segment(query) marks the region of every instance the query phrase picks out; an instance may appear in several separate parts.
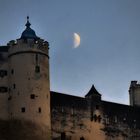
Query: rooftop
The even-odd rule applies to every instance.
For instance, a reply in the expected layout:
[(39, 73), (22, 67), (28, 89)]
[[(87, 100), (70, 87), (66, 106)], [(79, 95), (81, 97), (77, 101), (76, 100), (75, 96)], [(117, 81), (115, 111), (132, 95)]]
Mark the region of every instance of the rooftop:
[(33, 39), (38, 40), (39, 38), (38, 36), (37, 38), (35, 31), (34, 30), (30, 28), (31, 24), (29, 21), (29, 17), (27, 15), (27, 23), (25, 24), (26, 28), (22, 33), (21, 38), (22, 39)]

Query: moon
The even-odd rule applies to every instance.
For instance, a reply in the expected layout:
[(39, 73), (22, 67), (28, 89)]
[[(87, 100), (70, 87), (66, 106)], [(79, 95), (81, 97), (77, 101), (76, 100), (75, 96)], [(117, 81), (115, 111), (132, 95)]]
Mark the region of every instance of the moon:
[(80, 44), (80, 35), (76, 33), (73, 34), (74, 38), (74, 43), (73, 41), (74, 45), (74, 48), (78, 48)]

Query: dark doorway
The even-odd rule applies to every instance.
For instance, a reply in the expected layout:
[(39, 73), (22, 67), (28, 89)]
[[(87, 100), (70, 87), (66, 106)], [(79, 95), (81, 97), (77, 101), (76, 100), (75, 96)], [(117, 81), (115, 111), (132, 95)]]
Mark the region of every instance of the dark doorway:
[(84, 137), (80, 137), (80, 140), (85, 140)]
[(62, 132), (61, 135), (61, 140), (66, 140), (66, 136), (65, 132)]

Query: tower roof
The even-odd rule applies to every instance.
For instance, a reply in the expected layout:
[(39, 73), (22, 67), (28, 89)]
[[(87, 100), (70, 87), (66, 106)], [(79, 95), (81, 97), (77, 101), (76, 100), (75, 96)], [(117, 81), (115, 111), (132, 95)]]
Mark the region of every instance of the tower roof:
[(21, 38), (22, 39), (35, 39), (36, 40), (40, 38), (38, 36), (37, 38), (35, 31), (34, 30), (30, 28), (31, 24), (29, 21), (29, 16), (27, 16), (27, 23), (25, 24), (26, 28), (22, 33)]
[(96, 89), (94, 85), (92, 85), (91, 89), (89, 91), (85, 96), (86, 97), (92, 95), (96, 95), (101, 96), (101, 95)]

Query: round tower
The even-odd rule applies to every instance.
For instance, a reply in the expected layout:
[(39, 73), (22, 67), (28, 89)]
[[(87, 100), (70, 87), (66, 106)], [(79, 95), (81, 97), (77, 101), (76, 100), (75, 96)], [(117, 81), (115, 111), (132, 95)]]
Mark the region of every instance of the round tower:
[(140, 106), (140, 84), (136, 81), (131, 81), (131, 82), (130, 86), (129, 91), (130, 105), (133, 106)]
[(49, 71), (49, 67), (48, 42), (43, 40), (36, 36), (36, 34), (34, 30), (30, 27), (31, 25), (29, 21), (29, 17), (27, 17), (26, 29), (22, 32), (21, 38), (14, 42), (10, 42), (8, 45), (10, 46), (8, 57), (9, 57), (9, 86), (10, 96), (9, 107), (10, 105), (9, 113), (10, 119), (26, 120), (44, 126), (46, 126), (49, 131), (51, 127), (50, 120), (50, 88)]
[(7, 60), (8, 54), (8, 46), (0, 46), (0, 121), (3, 120), (8, 120), (8, 99), (7, 101), (8, 97), (8, 58)]

